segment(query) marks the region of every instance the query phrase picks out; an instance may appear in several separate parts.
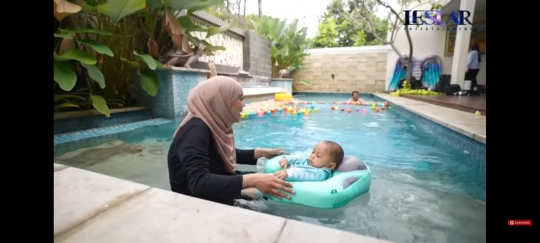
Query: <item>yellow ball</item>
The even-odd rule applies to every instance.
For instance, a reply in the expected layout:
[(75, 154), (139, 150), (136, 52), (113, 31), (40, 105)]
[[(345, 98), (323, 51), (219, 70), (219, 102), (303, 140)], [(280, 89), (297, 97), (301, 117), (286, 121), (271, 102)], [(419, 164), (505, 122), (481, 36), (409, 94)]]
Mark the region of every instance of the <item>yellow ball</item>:
[(318, 109), (316, 108), (315, 107), (313, 111), (315, 112), (318, 112)]

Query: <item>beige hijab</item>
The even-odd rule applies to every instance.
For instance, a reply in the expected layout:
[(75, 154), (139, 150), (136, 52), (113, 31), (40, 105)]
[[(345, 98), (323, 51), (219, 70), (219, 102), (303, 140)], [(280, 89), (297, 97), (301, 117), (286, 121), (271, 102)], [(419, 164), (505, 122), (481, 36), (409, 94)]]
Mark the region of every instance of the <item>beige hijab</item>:
[(243, 94), (243, 90), (240, 84), (235, 80), (229, 77), (221, 76), (216, 76), (204, 81), (202, 81), (191, 90), (187, 98), (187, 106), (189, 113), (181, 123), (174, 133), (174, 137), (191, 118), (196, 117), (204, 121), (212, 131), (213, 137), (216, 143), (216, 147), (224, 162), (226, 168), (229, 172), (233, 172), (236, 167), (236, 157), (234, 135), (232, 127), (233, 123), (238, 122), (238, 116), (231, 114), (231, 108), (234, 102)]

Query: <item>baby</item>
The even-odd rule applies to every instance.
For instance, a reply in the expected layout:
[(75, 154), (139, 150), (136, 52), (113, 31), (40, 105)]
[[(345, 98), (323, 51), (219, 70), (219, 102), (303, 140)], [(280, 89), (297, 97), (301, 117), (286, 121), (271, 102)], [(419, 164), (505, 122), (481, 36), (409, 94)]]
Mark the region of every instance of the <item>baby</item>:
[(301, 158), (288, 155), (283, 157), (279, 162), (280, 166), (284, 169), (274, 173), (275, 176), (287, 181), (323, 181), (331, 177), (333, 170), (339, 166), (343, 159), (344, 155), (344, 151), (340, 145), (331, 141), (322, 141), (317, 144), (308, 158)]

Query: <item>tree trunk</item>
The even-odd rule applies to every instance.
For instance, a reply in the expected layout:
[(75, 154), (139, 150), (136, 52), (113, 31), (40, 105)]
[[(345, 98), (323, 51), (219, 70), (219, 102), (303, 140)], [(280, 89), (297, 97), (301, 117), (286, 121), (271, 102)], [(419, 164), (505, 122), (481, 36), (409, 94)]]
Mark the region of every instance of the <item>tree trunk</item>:
[(409, 52), (407, 65), (406, 76), (408, 84), (410, 84), (411, 80), (412, 80), (413, 62), (413, 45), (409, 30), (408, 26), (404, 26), (405, 31), (407, 38), (409, 46)]
[(258, 0), (258, 10), (259, 20), (262, 16), (262, 0)]

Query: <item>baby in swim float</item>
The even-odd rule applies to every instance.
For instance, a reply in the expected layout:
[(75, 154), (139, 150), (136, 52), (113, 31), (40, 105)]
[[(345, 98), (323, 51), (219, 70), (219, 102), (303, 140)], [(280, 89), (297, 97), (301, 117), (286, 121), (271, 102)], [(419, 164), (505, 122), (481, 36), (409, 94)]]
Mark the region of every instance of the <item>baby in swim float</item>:
[(344, 155), (344, 151), (340, 145), (332, 141), (325, 140), (316, 144), (308, 158), (303, 158), (295, 156), (289, 155), (284, 156), (279, 162), (280, 166), (284, 169), (274, 173), (275, 176), (287, 181), (323, 181), (331, 177), (333, 170), (339, 166), (343, 159)]

